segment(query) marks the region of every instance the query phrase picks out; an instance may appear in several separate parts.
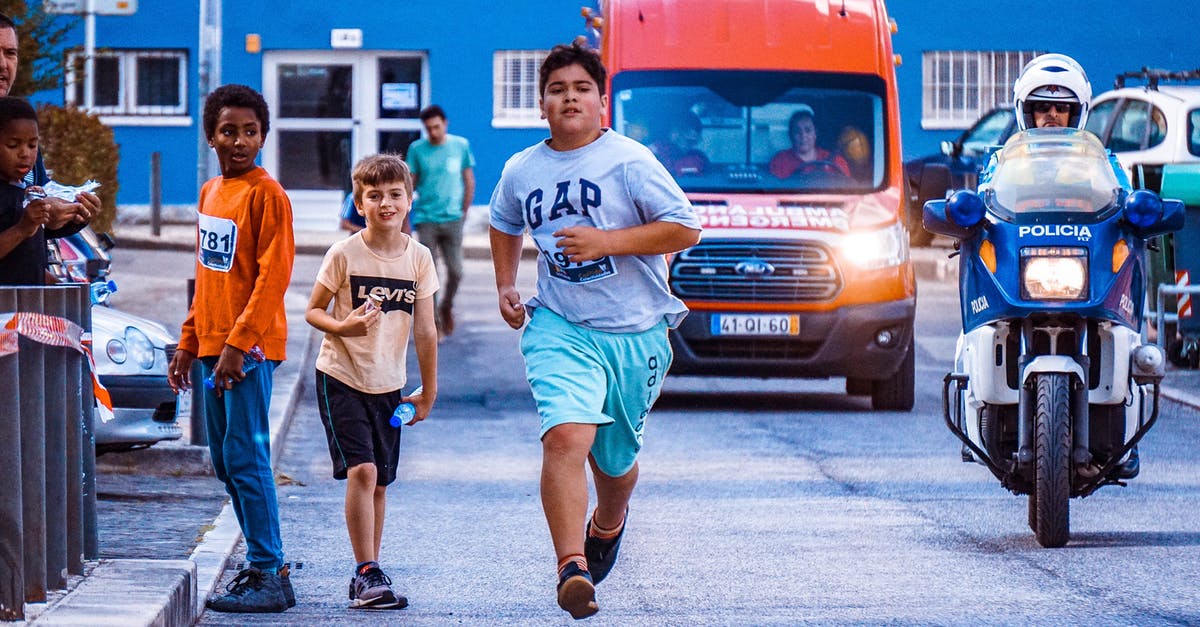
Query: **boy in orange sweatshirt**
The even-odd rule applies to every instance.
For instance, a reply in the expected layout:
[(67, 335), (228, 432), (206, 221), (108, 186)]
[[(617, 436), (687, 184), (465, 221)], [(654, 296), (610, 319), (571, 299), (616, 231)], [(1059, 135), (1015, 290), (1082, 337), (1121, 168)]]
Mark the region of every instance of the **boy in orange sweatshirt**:
[(285, 358), (287, 329), (283, 302), (295, 253), (290, 202), (281, 186), (254, 162), (269, 129), (268, 105), (259, 93), (243, 85), (224, 85), (208, 96), (203, 113), (204, 129), (223, 174), (204, 183), (198, 203), (198, 237), (195, 294), (192, 307), (182, 327), (179, 345), (168, 371), (169, 381), (176, 391), (189, 389), (191, 364), (198, 356), (207, 389), (202, 397), (210, 450), (216, 476), (224, 483), (247, 544), (247, 566), (230, 584), (227, 594), (208, 600), (207, 608), (225, 612), (282, 612), (295, 603), (284, 565), (277, 501), (270, 457), (268, 418), (274, 368)]

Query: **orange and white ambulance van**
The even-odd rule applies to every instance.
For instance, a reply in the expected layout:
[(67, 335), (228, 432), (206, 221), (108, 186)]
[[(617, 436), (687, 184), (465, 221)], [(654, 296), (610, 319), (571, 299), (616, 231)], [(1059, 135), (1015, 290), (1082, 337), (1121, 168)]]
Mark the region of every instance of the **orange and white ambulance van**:
[(698, 211), (704, 227), (702, 242), (670, 259), (670, 286), (692, 311), (672, 337), (675, 374), (764, 377), (845, 378), (849, 394), (870, 394), (874, 410), (910, 410), (913, 405), (915, 282), (901, 210), (903, 178), (897, 93), (891, 38), (893, 27), (880, 0), (600, 0), (600, 13), (589, 20), (599, 31), (601, 54), (610, 74), (611, 127), (648, 145), (671, 171)]

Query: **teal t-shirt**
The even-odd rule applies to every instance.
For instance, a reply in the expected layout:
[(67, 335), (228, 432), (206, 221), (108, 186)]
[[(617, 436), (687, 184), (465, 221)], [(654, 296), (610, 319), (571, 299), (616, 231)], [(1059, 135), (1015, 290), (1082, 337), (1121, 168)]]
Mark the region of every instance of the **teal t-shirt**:
[(459, 136), (448, 134), (442, 144), (436, 146), (423, 138), (411, 144), (407, 153), (406, 160), (418, 182), (411, 215), (412, 224), (448, 222), (461, 219), (464, 188), (462, 173), (464, 169), (476, 167), (467, 139)]

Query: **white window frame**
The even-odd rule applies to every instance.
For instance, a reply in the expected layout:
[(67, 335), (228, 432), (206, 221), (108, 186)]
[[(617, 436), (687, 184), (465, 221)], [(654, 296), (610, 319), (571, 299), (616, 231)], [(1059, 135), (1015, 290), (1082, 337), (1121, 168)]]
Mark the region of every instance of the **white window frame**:
[[(543, 120), (538, 106), (537, 69), (548, 54), (550, 50), (496, 50), (493, 55), (493, 113), (492, 126), (496, 128), (547, 128), (547, 122)], [(516, 81), (510, 80), (512, 64), (519, 64), (522, 69), (521, 75)], [(508, 97), (510, 89), (515, 86), (519, 89), (518, 102), (511, 102)]]
[[(101, 120), (108, 124), (143, 125), (186, 125), (192, 123), (188, 110), (188, 51), (181, 49), (108, 49), (95, 52), (95, 58), (118, 58), (118, 103), (114, 106), (93, 106), (90, 112), (101, 116)], [(164, 59), (174, 59), (179, 66), (178, 81), (179, 104), (175, 106), (151, 105), (138, 105), (136, 101), (138, 90), (138, 61), (145, 58)], [(85, 103), (75, 101), (76, 83), (84, 81), (82, 51), (72, 50), (67, 56), (64, 102), (83, 108)]]
[(966, 129), (991, 108), (1011, 103), (1013, 86), (1025, 64), (1041, 52), (1035, 51), (977, 51), (944, 50), (940, 51), (925, 51), (922, 56), (922, 129)]

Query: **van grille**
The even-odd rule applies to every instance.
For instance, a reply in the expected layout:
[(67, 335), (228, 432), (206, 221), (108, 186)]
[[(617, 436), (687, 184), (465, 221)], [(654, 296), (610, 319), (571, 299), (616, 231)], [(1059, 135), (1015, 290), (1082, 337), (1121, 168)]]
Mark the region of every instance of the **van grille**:
[(703, 359), (785, 360), (796, 360), (809, 358), (820, 348), (822, 341), (778, 338), (771, 338), (712, 338), (708, 339), (690, 338), (681, 338), (696, 356)]
[(807, 242), (745, 240), (724, 240), (717, 242), (703, 242), (675, 256), (671, 270), (671, 289), (682, 299), (748, 302), (821, 302), (831, 300), (840, 292), (842, 285), (836, 262), (829, 249), (820, 243)]

